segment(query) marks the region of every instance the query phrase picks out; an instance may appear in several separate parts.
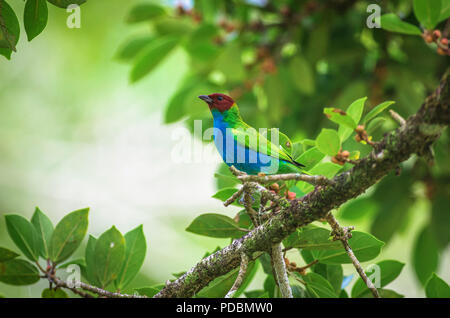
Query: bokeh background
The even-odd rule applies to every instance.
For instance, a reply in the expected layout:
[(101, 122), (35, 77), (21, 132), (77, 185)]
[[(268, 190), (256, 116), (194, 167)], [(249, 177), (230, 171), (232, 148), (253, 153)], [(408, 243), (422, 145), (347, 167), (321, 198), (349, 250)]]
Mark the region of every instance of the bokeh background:
[[(212, 93), (212, 89), (236, 96), (246, 121), (257, 127), (278, 127), (295, 141), (315, 137), (322, 127), (333, 126), (322, 113), (324, 107), (346, 107), (356, 98), (367, 96), (369, 109), (384, 100), (395, 100), (394, 109), (404, 116), (414, 113), (427, 95), (436, 87), (448, 60), (419, 37), (399, 35), (365, 27), (368, 1), (337, 1), (325, 8), (313, 9), (315, 1), (279, 1), (278, 10), (285, 5), (293, 11), (306, 13), (297, 24), (268, 31), (255, 29), (243, 34), (236, 30), (242, 24), (250, 25), (256, 16), (266, 23), (279, 23), (277, 14), (266, 15), (259, 7), (267, 4), (263, 1), (216, 1), (217, 8), (204, 4), (196, 9), (205, 11), (202, 22), (176, 7), (181, 3), (186, 11), (194, 5), (188, 1), (152, 1), (163, 6), (173, 16), (196, 28), (206, 20), (219, 30), (208, 43), (213, 49), (201, 44), (205, 39), (198, 34), (172, 50), (151, 72), (134, 83), (129, 80), (133, 62), (119, 57), (127, 41), (143, 36), (163, 37), (157, 27), (148, 22), (131, 24), (125, 22), (132, 8), (143, 1), (87, 1), (81, 8), (82, 25), (80, 29), (69, 29), (66, 25), (67, 12), (50, 5), (48, 27), (30, 44), (23, 35), (11, 60), (0, 58), (0, 214), (17, 213), (30, 217), (38, 205), (55, 223), (70, 211), (85, 207), (91, 207), (89, 233), (97, 236), (114, 224), (124, 233), (142, 223), (148, 243), (147, 257), (141, 272), (131, 286), (142, 286), (166, 281), (174, 273), (185, 271), (201, 259), (205, 252), (227, 244), (229, 240), (203, 237), (184, 231), (192, 219), (202, 213), (221, 213), (233, 217), (239, 209), (235, 207), (224, 208), (220, 201), (211, 198), (220, 183), (214, 176), (220, 165), (220, 158), (211, 151), (208, 160), (200, 163), (178, 163), (173, 160), (174, 130), (191, 126), (193, 119), (205, 119), (204, 126), (209, 125), (207, 108), (194, 99), (196, 92)], [(402, 275), (388, 287), (408, 297), (421, 297), (425, 294), (414, 270), (414, 250), (424, 227), (432, 226), (433, 215), (450, 212), (445, 202), (435, 207), (430, 188), (448, 189), (448, 136), (443, 136), (439, 146), (437, 162), (431, 169), (415, 157), (405, 164), (403, 177), (389, 176), (385, 183), (367, 193), (371, 200), (359, 217), (343, 215), (342, 222), (382, 237), (387, 244), (377, 260), (396, 259), (406, 263)], [(450, 281), (450, 250), (447, 244), (437, 244), (430, 257), (438, 257), (435, 270), (445, 281)], [(18, 288), (0, 283), (0, 293), (8, 297), (39, 296), (44, 284)], [(380, 1), (384, 10), (397, 13), (412, 23), (418, 24), (411, 12), (411, 1)], [(1, 216), (0, 221), (0, 245), (14, 249)], [(373, 136), (375, 140), (397, 125), (387, 117)], [(195, 79), (199, 83), (174, 102), (174, 96)], [(369, 152), (367, 147), (350, 141), (345, 149)], [(264, 277), (260, 270), (250, 286), (261, 289)], [(17, 12), (24, 11), (21, 1), (9, 1)], [(238, 6), (241, 2), (256, 12), (242, 13)], [(344, 274), (354, 273), (353, 267), (345, 265)], [(206, 144), (193, 138), (192, 143), (201, 148)], [(439, 197), (448, 203), (447, 191)], [(446, 232), (450, 223), (439, 223)], [(227, 20), (234, 28), (226, 26)]]

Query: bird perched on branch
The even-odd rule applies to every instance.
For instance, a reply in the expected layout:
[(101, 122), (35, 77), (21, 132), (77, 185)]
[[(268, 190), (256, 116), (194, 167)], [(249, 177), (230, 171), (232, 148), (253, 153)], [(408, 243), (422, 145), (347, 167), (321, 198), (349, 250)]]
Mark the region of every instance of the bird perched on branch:
[(301, 167), (305, 167), (300, 163), (296, 162), (282, 146), (278, 145), (278, 137), (272, 134), (271, 141), (269, 140), (243, 121), (237, 105), (231, 97), (223, 94), (216, 93), (209, 95), (202, 95), (198, 97), (207, 103), (214, 119), (214, 141), (217, 149), (225, 162), (228, 166), (232, 165), (248, 174), (256, 174), (260, 173), (269, 174), (298, 173), (302, 172)]

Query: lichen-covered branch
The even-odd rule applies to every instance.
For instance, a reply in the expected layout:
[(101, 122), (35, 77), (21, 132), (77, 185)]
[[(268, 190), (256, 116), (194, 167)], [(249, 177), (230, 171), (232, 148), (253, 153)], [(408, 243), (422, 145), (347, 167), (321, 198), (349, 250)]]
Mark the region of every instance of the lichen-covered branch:
[(237, 277), (233, 285), (225, 297), (226, 298), (232, 298), (236, 292), (242, 284), (248, 267), (249, 259), (247, 255), (243, 253), (241, 257), (240, 269)]
[(238, 176), (238, 180), (239, 179), (244, 182), (249, 181), (253, 181), (261, 183), (266, 183), (278, 181), (285, 181), (289, 180), (302, 181), (309, 183), (313, 185), (329, 185), (333, 184), (333, 181), (328, 179), (323, 176), (319, 176), (309, 175), (297, 173), (288, 173), (290, 174), (272, 175), (267, 175), (263, 176), (257, 175), (244, 175)]
[(286, 265), (283, 256), (282, 248), (280, 243), (273, 245), (271, 256), (275, 274), (282, 297), (283, 298), (293, 298), (292, 292), (286, 270)]
[(348, 240), (351, 236), (350, 229), (341, 227), (336, 219), (332, 213), (328, 213), (326, 218), (332, 229), (332, 234), (335, 240), (340, 240), (344, 247), (356, 270), (368, 288), (372, 293), (375, 298), (380, 298), (377, 288), (373, 285), (372, 281), (368, 278), (363, 269), (359, 261), (355, 255), (348, 242)]
[(254, 258), (256, 252), (265, 251), (270, 253), (272, 246), (279, 243), (298, 228), (325, 217), (331, 210), (337, 208), (345, 202), (360, 195), (404, 161), (414, 154), (422, 155), (428, 151), (431, 144), (438, 139), (443, 130), (447, 127), (450, 121), (450, 108), (449, 103), (450, 91), (448, 79), (449, 71), (447, 71), (434, 93), (427, 98), (417, 113), (409, 117), (404, 125), (389, 133), (379, 142), (375, 146), (371, 154), (361, 160), (350, 170), (337, 175), (333, 180), (334, 185), (326, 185), (316, 186), (314, 190), (302, 198), (291, 201), (270, 219), (230, 245), (202, 260), (185, 274), (173, 282), (169, 282), (155, 297), (191, 297), (215, 278), (225, 274), (239, 266), (242, 252)]

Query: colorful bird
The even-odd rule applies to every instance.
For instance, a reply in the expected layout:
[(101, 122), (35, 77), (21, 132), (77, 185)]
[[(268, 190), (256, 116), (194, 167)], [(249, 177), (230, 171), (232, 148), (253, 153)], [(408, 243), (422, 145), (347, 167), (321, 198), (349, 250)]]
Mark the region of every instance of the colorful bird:
[(241, 116), (237, 105), (232, 98), (226, 95), (216, 93), (209, 95), (202, 95), (198, 97), (207, 103), (213, 116), (214, 124), (214, 141), (217, 149), (225, 162), (228, 166), (232, 165), (248, 174), (256, 174), (260, 173), (269, 174), (302, 173), (301, 167), (305, 166), (295, 161), (282, 147), (270, 141), (250, 126), (244, 122)]

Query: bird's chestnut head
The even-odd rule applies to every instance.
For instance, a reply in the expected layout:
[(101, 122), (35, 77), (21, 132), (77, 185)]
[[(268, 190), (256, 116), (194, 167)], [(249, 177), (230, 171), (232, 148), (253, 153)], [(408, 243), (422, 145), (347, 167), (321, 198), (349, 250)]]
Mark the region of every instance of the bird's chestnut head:
[(210, 109), (211, 110), (216, 109), (220, 111), (221, 112), (223, 112), (229, 109), (233, 106), (234, 102), (234, 100), (230, 97), (224, 94), (216, 93), (208, 95), (203, 95), (197, 96), (201, 99), (207, 103)]

